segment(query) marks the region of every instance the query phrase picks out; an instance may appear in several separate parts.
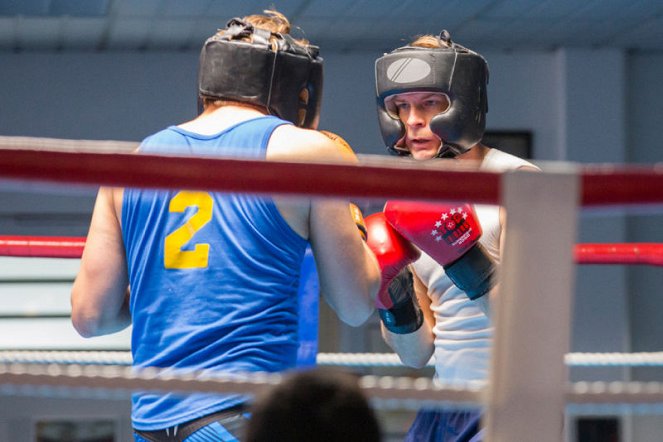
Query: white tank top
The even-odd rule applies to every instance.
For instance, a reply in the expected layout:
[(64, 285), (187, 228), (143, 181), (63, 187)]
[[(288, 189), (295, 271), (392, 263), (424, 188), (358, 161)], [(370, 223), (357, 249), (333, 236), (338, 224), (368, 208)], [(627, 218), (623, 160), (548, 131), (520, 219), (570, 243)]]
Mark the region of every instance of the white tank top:
[[(434, 333), (434, 357), (436, 373), (436, 379), (443, 383), (463, 383), (486, 380), (490, 361), (490, 351), (492, 339), (492, 328), (490, 320), (482, 310), (476, 301), (471, 301), (466, 294), (456, 287), (446, 275), (442, 267), (423, 252), (421, 257), (413, 265), (414, 272), (427, 288), (431, 302), (430, 306), (435, 319)], [(483, 233), (479, 241), (498, 265), (500, 258), (499, 249), (501, 229), (499, 215), (499, 205), (474, 205)], [(480, 169), (491, 171), (511, 170), (526, 166), (536, 167), (524, 160), (496, 149), (490, 149), (481, 164)]]

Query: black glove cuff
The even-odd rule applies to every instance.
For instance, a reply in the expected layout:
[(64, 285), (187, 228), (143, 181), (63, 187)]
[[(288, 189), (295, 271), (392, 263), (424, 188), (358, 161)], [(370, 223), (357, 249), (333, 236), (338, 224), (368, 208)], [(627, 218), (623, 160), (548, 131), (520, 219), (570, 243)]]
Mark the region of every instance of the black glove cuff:
[(388, 310), (382, 309), (378, 309), (379, 315), (385, 327), (391, 332), (397, 334), (407, 334), (412, 333), (419, 329), (423, 323), (423, 314), (419, 305), (415, 297), (409, 297)]
[(485, 295), (495, 285), (494, 276), (496, 268), (495, 264), (481, 244), (478, 243), (467, 252), (460, 258), (449, 265), (444, 267), (446, 274), (458, 288), (465, 292), (471, 300), (475, 300)]

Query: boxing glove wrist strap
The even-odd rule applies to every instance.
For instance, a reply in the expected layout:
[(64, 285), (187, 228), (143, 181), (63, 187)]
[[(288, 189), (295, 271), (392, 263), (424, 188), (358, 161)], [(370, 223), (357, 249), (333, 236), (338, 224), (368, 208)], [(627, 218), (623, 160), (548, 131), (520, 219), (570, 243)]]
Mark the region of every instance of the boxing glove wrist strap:
[(444, 267), (446, 274), (457, 287), (466, 293), (471, 300), (475, 300), (485, 295), (494, 285), (494, 275), (496, 267), (492, 260), (482, 245), (478, 243), (459, 259)]
[[(417, 300), (414, 288), (413, 277), (409, 269), (405, 267), (392, 279), (387, 288), (387, 292), (390, 302), (377, 310), (381, 319), (387, 329), (393, 333), (398, 334), (406, 334), (411, 333), (420, 328), (423, 323), (423, 314)], [(388, 308), (384, 308), (388, 305), (392, 306)]]
[(391, 332), (397, 334), (405, 334), (412, 333), (419, 329), (423, 323), (423, 314), (419, 305), (415, 297), (409, 297), (398, 304), (389, 309), (378, 309), (379, 315), (385, 327)]

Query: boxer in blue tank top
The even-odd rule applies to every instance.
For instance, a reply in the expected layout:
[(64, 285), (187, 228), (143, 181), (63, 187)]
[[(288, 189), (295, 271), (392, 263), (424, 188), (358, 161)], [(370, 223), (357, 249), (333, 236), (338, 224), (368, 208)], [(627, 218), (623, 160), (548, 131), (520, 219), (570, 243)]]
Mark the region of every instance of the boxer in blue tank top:
[[(114, 332), (132, 324), (132, 353), (135, 368), (156, 367), (182, 372), (204, 370), (224, 372), (281, 371), (294, 367), (297, 355), (297, 293), (302, 259), (309, 243), (315, 257), (322, 294), (341, 319), (351, 325), (360, 325), (371, 315), (380, 277), (375, 258), (360, 237), (346, 201), (299, 199), (178, 189), (157, 190), (100, 188), (80, 268), (72, 290), (72, 322), (82, 336), (96, 336)], [(297, 42), (288, 36), (289, 24), (283, 15), (269, 10), (268, 15), (235, 19), (205, 43), (201, 55), (199, 90), (203, 111), (196, 119), (161, 131), (143, 140), (139, 153), (205, 157), (231, 157), (287, 161), (313, 159), (348, 161), (347, 151), (315, 129), (317, 125), (322, 83), (322, 62), (316, 47)], [(143, 392), (133, 394), (132, 417), (136, 441), (240, 440), (246, 418), (243, 408), (247, 398), (241, 395), (185, 394)], [(274, 49), (290, 55), (274, 58)], [(263, 69), (275, 69), (270, 75), (264, 75)], [(253, 60), (247, 65), (241, 58)], [(274, 84), (262, 84), (267, 78)]]
[[(221, 367), (226, 371), (280, 371), (294, 367), (297, 349), (297, 294), (300, 266), (308, 243), (286, 224), (271, 198), (261, 198), (251, 195), (185, 191), (162, 191), (125, 189), (122, 208), (122, 230), (129, 271), (129, 283), (136, 295), (131, 298), (130, 308), (133, 313), (132, 349), (134, 365), (138, 367), (168, 367), (200, 370)], [(264, 158), (268, 140), (273, 130), (285, 122), (272, 115), (245, 121), (213, 135), (200, 135), (174, 126), (154, 135), (143, 142), (140, 152)], [(173, 395), (135, 394), (133, 420), (136, 428), (157, 429), (164, 422), (190, 420), (237, 404), (242, 400), (239, 396), (220, 397), (204, 395), (191, 395), (183, 399)], [(163, 296), (164, 287), (169, 296)], [(184, 231), (185, 226), (194, 232)]]

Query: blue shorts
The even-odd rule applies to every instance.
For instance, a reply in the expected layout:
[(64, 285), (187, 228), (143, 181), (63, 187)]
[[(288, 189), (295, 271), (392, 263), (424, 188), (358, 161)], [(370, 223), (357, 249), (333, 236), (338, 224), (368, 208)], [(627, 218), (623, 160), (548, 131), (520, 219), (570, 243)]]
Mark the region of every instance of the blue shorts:
[(239, 442), (249, 418), (249, 414), (240, 410), (232, 410), (218, 413), (186, 423), (182, 425), (158, 431), (144, 431), (134, 430), (134, 442), (207, 442), (211, 441), (228, 442)]
[(481, 442), (483, 439), (483, 431), (480, 427), (481, 413), (476, 410), (468, 411), (420, 410), (417, 414), (414, 421), (405, 438), (404, 442)]

